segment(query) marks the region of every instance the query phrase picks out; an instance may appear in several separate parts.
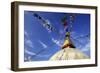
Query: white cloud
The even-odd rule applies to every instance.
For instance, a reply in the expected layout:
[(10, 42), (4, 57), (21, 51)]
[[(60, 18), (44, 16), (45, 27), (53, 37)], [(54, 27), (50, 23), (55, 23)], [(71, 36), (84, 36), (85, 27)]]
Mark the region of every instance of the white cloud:
[(31, 40), (27, 39), (25, 42), (29, 47), (34, 48), (33, 44)]
[(31, 56), (27, 56), (29, 57), (25, 57), (24, 60), (28, 61), (32, 61)]
[(29, 33), (28, 35), (27, 31), (24, 31), (24, 35), (28, 38), (29, 38)]
[(28, 34), (25, 30), (24, 33), (25, 35), (29, 35)]
[(90, 43), (87, 43), (81, 50), (81, 51), (85, 52), (90, 50)]
[(39, 57), (47, 57), (51, 55), (52, 54), (44, 54), (46, 55), (42, 54), (36, 55)]
[(32, 42), (29, 37), (29, 33), (28, 35), (27, 31), (24, 31), (24, 35), (26, 36), (24, 42), (26, 43), (24, 44), (32, 48), (34, 47)]
[(44, 47), (42, 48), (47, 48), (47, 45), (43, 43), (43, 42), (39, 40), (39, 43)]
[(30, 55), (36, 55), (36, 53), (29, 51), (26, 49), (25, 48), (25, 53), (29, 54)]

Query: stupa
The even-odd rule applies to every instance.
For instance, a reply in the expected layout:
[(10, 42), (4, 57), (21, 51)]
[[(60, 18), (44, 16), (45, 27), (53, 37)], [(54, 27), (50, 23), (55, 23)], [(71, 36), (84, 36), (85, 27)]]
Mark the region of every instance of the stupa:
[(51, 60), (68, 60), (81, 59), (88, 59), (89, 57), (75, 47), (70, 38), (70, 32), (67, 32), (66, 34), (66, 38), (61, 50), (55, 53), (50, 59)]

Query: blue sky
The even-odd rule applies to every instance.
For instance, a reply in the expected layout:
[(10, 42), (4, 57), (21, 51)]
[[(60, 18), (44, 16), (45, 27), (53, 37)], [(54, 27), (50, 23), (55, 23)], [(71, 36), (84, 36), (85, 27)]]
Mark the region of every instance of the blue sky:
[[(31, 11), (24, 11), (24, 61), (39, 61), (50, 60), (48, 59), (58, 51), (61, 50), (61, 47), (60, 47), (63, 43), (65, 38), (64, 35), (65, 37), (64, 27), (61, 21), (64, 16), (67, 16), (67, 20), (69, 25), (69, 14), (71, 13), (65, 13), (51, 12), (47, 12)], [(89, 56), (90, 56), (90, 38), (88, 37), (83, 37), (86, 35), (90, 35), (90, 14), (80, 14), (74, 13), (75, 15), (75, 19), (73, 25), (71, 36), (71, 39), (74, 44), (76, 47), (77, 48), (81, 51)], [(50, 23), (56, 30), (57, 31), (51, 31), (51, 32), (43, 26), (43, 23), (35, 17), (34, 18), (33, 13), (36, 13), (42, 17)], [(79, 38), (80, 37), (82, 38)]]

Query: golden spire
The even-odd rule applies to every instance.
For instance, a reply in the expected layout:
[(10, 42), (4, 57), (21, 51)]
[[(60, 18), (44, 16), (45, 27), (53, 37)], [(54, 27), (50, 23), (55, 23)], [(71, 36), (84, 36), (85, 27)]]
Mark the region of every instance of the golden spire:
[(62, 49), (67, 48), (75, 48), (74, 44), (73, 46), (71, 39), (70, 41), (70, 32), (66, 32), (66, 38), (64, 43), (62, 47)]

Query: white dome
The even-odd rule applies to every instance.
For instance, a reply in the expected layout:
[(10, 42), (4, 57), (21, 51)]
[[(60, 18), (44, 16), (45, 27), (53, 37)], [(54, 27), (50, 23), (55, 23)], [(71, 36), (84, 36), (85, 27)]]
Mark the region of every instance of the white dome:
[(75, 48), (65, 48), (59, 51), (50, 58), (50, 60), (66, 60), (79, 59), (88, 59), (89, 57), (82, 52), (78, 50)]

